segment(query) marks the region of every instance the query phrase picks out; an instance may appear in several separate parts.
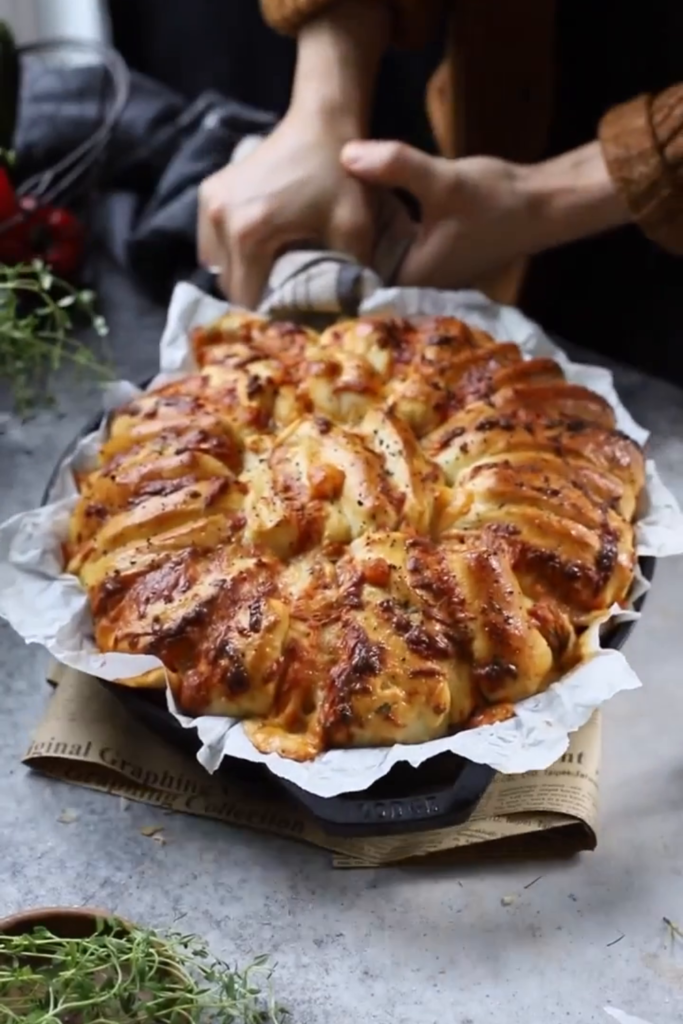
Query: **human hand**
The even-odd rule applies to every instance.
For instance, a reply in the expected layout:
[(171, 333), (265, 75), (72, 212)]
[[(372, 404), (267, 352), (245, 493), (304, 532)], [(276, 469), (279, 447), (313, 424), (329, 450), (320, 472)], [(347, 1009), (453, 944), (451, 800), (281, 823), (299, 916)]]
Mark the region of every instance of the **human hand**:
[(466, 158), (456, 161), (430, 157), (420, 151), (392, 142), (349, 143), (342, 151), (342, 163), (349, 172), (365, 182), (390, 188), (400, 188), (412, 194), (421, 205), (421, 222), (398, 275), (398, 282), (403, 285), (454, 288), (465, 286), (481, 275), (494, 271), (525, 251), (530, 243), (527, 196), (522, 184), (522, 168), (498, 159), (483, 157)]
[(343, 149), (341, 158), (345, 169), (365, 183), (388, 188), (401, 188), (411, 193), (421, 205), (422, 220), (398, 275), (399, 285), (460, 288), (487, 274), (494, 273), (516, 259), (626, 223), (628, 212), (609, 175), (599, 143), (595, 142), (540, 164), (524, 166), (489, 157), (474, 157), (452, 160), (430, 157), (419, 151), (394, 142), (353, 142)]
[(220, 284), (232, 301), (254, 308), (259, 302), (274, 260), (284, 251), (303, 244), (340, 251), (370, 265), (375, 232), (373, 190), (347, 173), (340, 163), (340, 151), (347, 141), (363, 137), (367, 134), (377, 69), (391, 32), (392, 20), (389, 6), (357, 0), (340, 0), (306, 23), (297, 36), (297, 62), (290, 107), (283, 121), (255, 151), (238, 163), (228, 166), (202, 183), (199, 195), (198, 250), (200, 264), (221, 267)]
[(364, 265), (370, 262), (374, 238), (372, 190), (346, 173), (339, 160), (340, 152), (348, 137), (340, 127), (309, 117), (304, 119), (294, 108), (254, 152), (238, 163), (229, 165), (203, 182), (199, 194), (198, 254), (201, 265), (221, 267), (220, 286), (232, 301), (253, 309), (258, 305), (274, 261), (283, 252), (298, 245), (312, 244), (350, 254)]

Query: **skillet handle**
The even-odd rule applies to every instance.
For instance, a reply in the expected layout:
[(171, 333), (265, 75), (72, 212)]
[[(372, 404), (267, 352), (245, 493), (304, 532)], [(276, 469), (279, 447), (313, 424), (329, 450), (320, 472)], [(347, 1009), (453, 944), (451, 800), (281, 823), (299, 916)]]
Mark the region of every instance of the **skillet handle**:
[(452, 786), (409, 797), (380, 799), (347, 795), (331, 798), (324, 798), (305, 792), (287, 780), (278, 780), (296, 801), (315, 816), (328, 834), (343, 836), (382, 836), (438, 829), (463, 823), (468, 820), (493, 779), (495, 771), (488, 766), (466, 761)]

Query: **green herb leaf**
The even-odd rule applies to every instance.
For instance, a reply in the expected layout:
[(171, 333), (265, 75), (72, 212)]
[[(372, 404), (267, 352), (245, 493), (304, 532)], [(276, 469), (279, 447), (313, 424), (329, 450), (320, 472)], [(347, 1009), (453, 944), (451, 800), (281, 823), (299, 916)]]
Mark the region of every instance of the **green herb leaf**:
[(245, 970), (233, 969), (210, 955), (204, 943), (192, 936), (164, 935), (140, 929), (129, 929), (115, 921), (102, 921), (88, 939), (62, 939), (39, 927), (25, 936), (0, 936), (0, 1017), (5, 1024), (125, 1024), (282, 1024), (289, 1015), (274, 1000), (266, 958), (260, 956)]
[(52, 397), (45, 386), (47, 375), (68, 363), (75, 368), (102, 376), (108, 374), (108, 369), (88, 347), (74, 337), (74, 316), (81, 315), (101, 338), (109, 332), (103, 316), (94, 312), (95, 293), (88, 290), (80, 291), (52, 274), (40, 259), (30, 263), (13, 266), (0, 265), (0, 376), (9, 382), (17, 411), (25, 412), (36, 404), (50, 405)]

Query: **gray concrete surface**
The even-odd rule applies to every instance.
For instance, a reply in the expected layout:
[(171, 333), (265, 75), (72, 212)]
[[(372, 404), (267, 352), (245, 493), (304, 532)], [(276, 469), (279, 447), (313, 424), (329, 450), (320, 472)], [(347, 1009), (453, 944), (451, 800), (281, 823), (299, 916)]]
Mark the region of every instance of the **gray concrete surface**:
[[(117, 800), (46, 780), (28, 772), (18, 763), (46, 700), (40, 652), (26, 649), (7, 627), (0, 627), (0, 915), (32, 904), (98, 905), (146, 923), (201, 932), (222, 955), (244, 961), (255, 953), (268, 952), (277, 960), (277, 995), (293, 1009), (294, 1020), (327, 1024), (358, 1020), (396, 1024), (446, 1022), (457, 1024), (536, 1024), (609, 1022), (602, 1008), (610, 1003), (653, 1024), (679, 1024), (683, 1019), (683, 941), (673, 941), (661, 917), (683, 921), (683, 584), (680, 559), (661, 565), (643, 618), (626, 650), (645, 684), (643, 690), (618, 696), (605, 711), (602, 810), (598, 850), (567, 863), (487, 864), (456, 869), (397, 869), (348, 873), (331, 870), (327, 855), (274, 839), (183, 816), (168, 818), (147, 807), (133, 806), (124, 816)], [(25, 425), (12, 424), (0, 438), (0, 517), (37, 503), (48, 472), (64, 446), (98, 404), (95, 389), (61, 385), (59, 414), (41, 414)], [(653, 432), (652, 447), (666, 481), (683, 501), (683, 391), (620, 369), (616, 376), (626, 405)], [(103, 288), (116, 360), (121, 372), (138, 379), (153, 371), (162, 314), (109, 275)], [(162, 847), (141, 836), (140, 828), (162, 820), (169, 841)], [(68, 826), (56, 820), (64, 808), (75, 809), (79, 819)]]

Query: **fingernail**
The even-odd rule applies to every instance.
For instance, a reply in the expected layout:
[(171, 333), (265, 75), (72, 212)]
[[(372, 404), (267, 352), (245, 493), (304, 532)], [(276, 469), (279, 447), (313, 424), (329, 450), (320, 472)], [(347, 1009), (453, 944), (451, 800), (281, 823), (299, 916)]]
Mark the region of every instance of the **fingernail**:
[(346, 144), (342, 150), (342, 159), (345, 165), (350, 166), (357, 166), (363, 163), (363, 144), (352, 142)]

